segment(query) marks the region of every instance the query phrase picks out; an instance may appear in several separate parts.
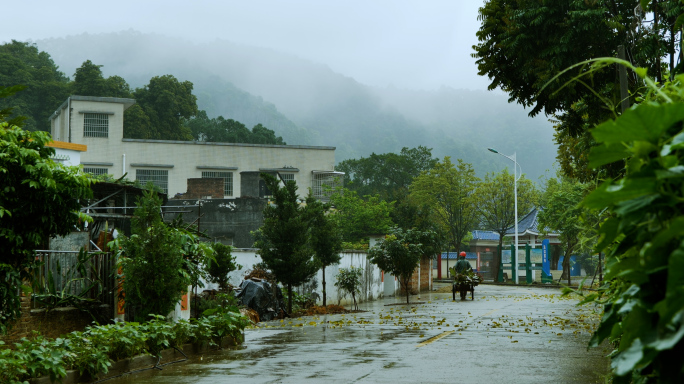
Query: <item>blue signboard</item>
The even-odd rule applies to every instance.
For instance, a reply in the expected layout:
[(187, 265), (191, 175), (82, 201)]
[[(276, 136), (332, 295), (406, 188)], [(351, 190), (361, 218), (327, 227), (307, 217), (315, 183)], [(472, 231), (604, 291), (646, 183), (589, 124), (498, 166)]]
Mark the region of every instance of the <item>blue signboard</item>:
[(542, 242), (542, 272), (547, 276), (551, 276), (550, 263), (549, 252), (550, 248), (550, 244), (549, 239), (544, 239)]
[[(580, 264), (576, 262), (576, 257), (577, 256), (574, 255), (570, 256), (570, 275), (573, 276), (581, 276), (581, 268)], [(560, 256), (558, 264), (558, 269), (562, 271), (563, 267), (564, 256)]]

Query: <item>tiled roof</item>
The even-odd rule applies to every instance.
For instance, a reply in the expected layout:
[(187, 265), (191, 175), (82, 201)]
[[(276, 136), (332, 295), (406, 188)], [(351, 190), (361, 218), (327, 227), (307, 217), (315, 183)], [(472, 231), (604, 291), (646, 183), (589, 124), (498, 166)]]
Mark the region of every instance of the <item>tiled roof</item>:
[(491, 231), (476, 230), (472, 231), (473, 239), (474, 240), (489, 240), (498, 241), (499, 239), (499, 234), (495, 232)]
[[(542, 232), (538, 227), (538, 217), (539, 209), (535, 208), (520, 220), (518, 222), (518, 235), (528, 232), (538, 234)], [(508, 228), (505, 235), (515, 235), (515, 227), (513, 226)]]

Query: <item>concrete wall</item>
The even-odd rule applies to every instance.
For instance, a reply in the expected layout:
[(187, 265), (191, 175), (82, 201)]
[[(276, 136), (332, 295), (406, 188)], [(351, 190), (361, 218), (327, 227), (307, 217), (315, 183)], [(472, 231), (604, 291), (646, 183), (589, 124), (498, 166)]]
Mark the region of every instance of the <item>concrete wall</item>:
[[(351, 305), (352, 297), (346, 297), (334, 286), (335, 278), (340, 268), (348, 268), (352, 266), (363, 269), (362, 286), (357, 302), (363, 302), (384, 297), (384, 291), (383, 274), (377, 267), (369, 262), (364, 251), (355, 251), (347, 250), (342, 253), (341, 264), (328, 267), (325, 272), (327, 297), (327, 304)], [(242, 268), (229, 274), (230, 283), (237, 286), (241, 283), (247, 271), (252, 269), (255, 264), (261, 262), (260, 256), (256, 254), (257, 249), (234, 249), (232, 253), (236, 258), (236, 262), (242, 266)], [(322, 270), (314, 277), (315, 283), (300, 288), (298, 293), (307, 293), (314, 292), (318, 293), (321, 299), (318, 304), (322, 304)], [(205, 282), (205, 289), (217, 289), (218, 285)], [(399, 283), (395, 280), (395, 293), (399, 288)]]
[[(236, 199), (173, 199), (168, 201), (166, 206), (179, 207), (167, 209), (173, 211), (183, 211), (183, 218), (185, 222), (198, 224), (200, 230), (205, 232), (210, 236), (212, 241), (220, 242), (240, 248), (248, 248), (253, 246), (254, 239), (250, 232), (259, 229), (263, 224), (263, 211), (266, 205), (266, 200), (255, 198), (238, 198)], [(165, 219), (169, 220), (179, 213), (165, 215)], [(202, 215), (200, 219), (196, 221), (200, 214)]]

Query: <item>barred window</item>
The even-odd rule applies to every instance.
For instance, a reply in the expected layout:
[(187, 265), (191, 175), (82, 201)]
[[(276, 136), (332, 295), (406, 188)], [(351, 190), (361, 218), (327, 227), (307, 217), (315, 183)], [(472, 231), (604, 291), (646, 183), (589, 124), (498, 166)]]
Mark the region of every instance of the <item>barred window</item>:
[(282, 179), (283, 182), (286, 183), (289, 181), (295, 181), (295, 175), (292, 173), (280, 173), (280, 175)]
[(168, 170), (158, 170), (140, 169), (136, 169), (136, 179), (141, 185), (145, 186), (148, 182), (152, 182), (156, 186), (160, 188), (164, 193), (168, 193)]
[(203, 171), (202, 174), (202, 178), (222, 178), (224, 181), (224, 196), (233, 196), (233, 172)]
[(338, 172), (317, 172), (312, 174), (312, 192), (315, 197), (322, 200), (328, 200), (332, 189), (342, 186), (341, 177), (342, 174)]
[(83, 137), (108, 137), (108, 132), (109, 114), (88, 113), (84, 113), (84, 130)]
[(104, 175), (108, 174), (108, 169), (106, 168), (86, 167), (83, 168), (84, 173), (88, 173), (94, 176)]

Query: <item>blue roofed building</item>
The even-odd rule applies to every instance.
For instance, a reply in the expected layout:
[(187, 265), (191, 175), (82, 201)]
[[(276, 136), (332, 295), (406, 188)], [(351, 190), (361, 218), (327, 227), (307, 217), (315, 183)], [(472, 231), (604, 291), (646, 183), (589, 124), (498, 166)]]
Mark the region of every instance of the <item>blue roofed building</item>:
[[(473, 237), (469, 244), (469, 250), (466, 257), (473, 267), (483, 274), (484, 278), (490, 280), (494, 278), (493, 273), (495, 258), (500, 237), (497, 232), (484, 230), (472, 230)], [(521, 248), (524, 244), (529, 244), (533, 247), (541, 247), (541, 241), (548, 238), (551, 245), (551, 253), (550, 251), (552, 269), (557, 266), (560, 253), (560, 242), (556, 233), (551, 233), (544, 235), (538, 227), (538, 217), (539, 209), (535, 208), (518, 221), (518, 240)], [(454, 267), (458, 253), (454, 251), (449, 253), (443, 252), (435, 263), (433, 273), (434, 278), (448, 278), (448, 268)], [(515, 227), (511, 227), (505, 232), (504, 246), (509, 248), (515, 236)]]

